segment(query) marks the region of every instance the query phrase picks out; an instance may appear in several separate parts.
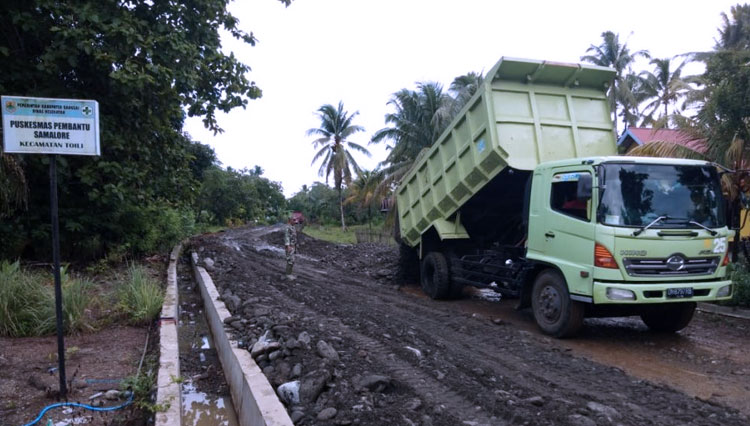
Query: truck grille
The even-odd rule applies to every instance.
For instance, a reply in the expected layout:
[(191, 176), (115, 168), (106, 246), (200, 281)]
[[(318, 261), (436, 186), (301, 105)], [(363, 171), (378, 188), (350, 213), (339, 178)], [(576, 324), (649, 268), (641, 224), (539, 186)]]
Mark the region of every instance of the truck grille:
[(687, 258), (679, 254), (675, 254), (667, 258), (624, 258), (623, 263), (628, 275), (641, 277), (656, 276), (685, 276), (706, 275), (713, 274), (718, 266), (719, 262), (719, 257), (709, 257)]

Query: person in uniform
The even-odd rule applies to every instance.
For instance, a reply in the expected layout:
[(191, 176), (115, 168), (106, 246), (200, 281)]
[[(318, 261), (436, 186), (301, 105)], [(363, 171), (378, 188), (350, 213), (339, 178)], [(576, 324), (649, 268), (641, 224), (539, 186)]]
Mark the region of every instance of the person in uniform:
[(286, 276), (291, 279), (295, 278), (292, 274), (297, 248), (297, 232), (294, 219), (290, 214), (284, 232), (284, 239), (286, 258)]

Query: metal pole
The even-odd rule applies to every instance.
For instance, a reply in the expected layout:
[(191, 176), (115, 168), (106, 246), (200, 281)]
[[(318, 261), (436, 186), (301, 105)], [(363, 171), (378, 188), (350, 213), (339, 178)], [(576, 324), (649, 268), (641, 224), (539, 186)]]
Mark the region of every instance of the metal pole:
[(65, 362), (64, 358), (65, 354), (63, 330), (62, 292), (61, 287), (60, 260), (59, 237), (58, 208), (57, 180), (56, 163), (56, 154), (50, 155), (50, 202), (52, 227), (53, 255), (55, 291), (55, 301), (59, 370), (60, 397), (65, 400), (67, 392), (66, 385)]

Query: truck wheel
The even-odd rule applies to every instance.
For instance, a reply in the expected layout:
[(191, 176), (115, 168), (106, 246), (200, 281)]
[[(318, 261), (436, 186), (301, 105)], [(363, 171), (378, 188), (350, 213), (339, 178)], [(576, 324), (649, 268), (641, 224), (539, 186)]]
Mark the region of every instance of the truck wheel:
[(641, 314), (642, 321), (653, 331), (671, 333), (678, 331), (686, 327), (692, 319), (696, 306), (696, 302), (688, 302), (686, 303), (676, 303), (654, 306), (654, 309)]
[(533, 313), (537, 324), (544, 333), (558, 337), (568, 337), (577, 333), (583, 323), (584, 309), (582, 303), (570, 300), (568, 289), (563, 277), (556, 270), (546, 270), (539, 274), (534, 283), (531, 298)]
[(446, 258), (441, 252), (430, 252), (423, 258), (421, 266), (421, 285), (424, 292), (433, 299), (446, 299), (451, 297), (451, 286), (448, 265)]

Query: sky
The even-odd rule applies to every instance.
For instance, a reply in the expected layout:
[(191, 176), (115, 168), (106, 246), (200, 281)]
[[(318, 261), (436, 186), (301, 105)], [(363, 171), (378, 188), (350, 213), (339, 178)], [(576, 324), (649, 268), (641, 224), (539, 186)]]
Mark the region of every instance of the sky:
[[(326, 182), (318, 175), (319, 163), (311, 165), (315, 150), (306, 130), (319, 127), (320, 121), (315, 114), (322, 105), (343, 102), (346, 111), (359, 113), (353, 122), (366, 128), (349, 139), (370, 149), (371, 158), (355, 152), (355, 158), (364, 169), (373, 169), (388, 155), (383, 144), (367, 145), (373, 133), (386, 126), (384, 116), (391, 111), (388, 102), (392, 94), (403, 88), (416, 89), (416, 82), (431, 81), (441, 83), (446, 90), (454, 78), (472, 71), (486, 73), (502, 56), (578, 63), (589, 45), (601, 43), (601, 33), (609, 30), (620, 34), (620, 38), (632, 51), (647, 49), (653, 57), (664, 58), (689, 52), (712, 50), (722, 22), (721, 12), (728, 14), (736, 1), (714, 0), (589, 1), (415, 0), (295, 0), (287, 9), (277, 0), (235, 0), (228, 8), (240, 20), (240, 28), (255, 35), (259, 42), (254, 46), (242, 43), (225, 34), (222, 38), (224, 53), (232, 53), (251, 68), (247, 79), (256, 82), (263, 92), (262, 98), (249, 101), (247, 108), (218, 114), (218, 121), (224, 132), (217, 135), (205, 129), (199, 118), (188, 118), (185, 129), (194, 140), (212, 145), (222, 166), (238, 169), (262, 166), (265, 177), (281, 183), (287, 198), (316, 181)], [(637, 63), (638, 69), (648, 69), (648, 61)]]

